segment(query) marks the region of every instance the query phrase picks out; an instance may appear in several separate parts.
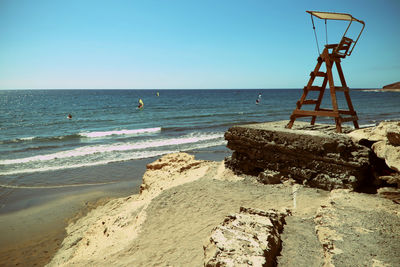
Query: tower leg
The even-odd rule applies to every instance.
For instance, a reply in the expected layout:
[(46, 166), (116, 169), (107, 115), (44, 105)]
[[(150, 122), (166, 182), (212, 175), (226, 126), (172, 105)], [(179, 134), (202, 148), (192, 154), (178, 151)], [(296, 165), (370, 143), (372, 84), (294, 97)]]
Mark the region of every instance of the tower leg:
[[(342, 87), (346, 87), (347, 89), (347, 86), (343, 72), (342, 68), (341, 67), (340, 61), (336, 61), (336, 67), (341, 81)], [(356, 113), (352, 104), (352, 102), (350, 96), (349, 91), (344, 91), (344, 92), (346, 100), (349, 110), (350, 111), (356, 116)], [(358, 129), (359, 127), (357, 120), (354, 120), (353, 123), (355, 128)]]
[[(321, 102), (322, 102), (323, 97), (327, 83), (327, 76), (325, 76), (323, 82), (322, 86), (321, 86), (322, 88), (320, 92), (318, 97), (316, 106), (315, 107), (315, 111), (319, 110)], [(316, 120), (316, 116), (312, 116), (311, 123), (311, 125), (314, 125)]]
[(335, 120), (336, 128), (337, 132), (341, 132), (341, 122), (339, 118), (339, 113), (337, 101), (335, 88), (333, 76), (332, 71), (333, 62), (329, 59), (329, 55), (326, 55), (325, 60), (326, 61), (327, 75), (329, 83), (330, 91), (331, 98), (334, 116)]

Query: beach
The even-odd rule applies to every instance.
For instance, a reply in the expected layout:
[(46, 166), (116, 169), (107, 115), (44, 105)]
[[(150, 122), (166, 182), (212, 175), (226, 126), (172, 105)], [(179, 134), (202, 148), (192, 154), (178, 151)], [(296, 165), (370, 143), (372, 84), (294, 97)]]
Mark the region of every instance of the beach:
[[(131, 179), (112, 183), (97, 185), (79, 186), (52, 188), (21, 188), (9, 190), (3, 201), (7, 201), (3, 206), (0, 215), (2, 234), (0, 241), (0, 266), (13, 266), (17, 265), (24, 266), (30, 265), (43, 266), (48, 263), (60, 247), (67, 233), (65, 229), (69, 224), (74, 222), (96, 207), (101, 206), (113, 199), (121, 197), (128, 197), (139, 192), (142, 179), (147, 164), (157, 159), (156, 158), (142, 159), (88, 168), (81, 168), (77, 170), (65, 170), (61, 172), (53, 172), (52, 175), (61, 177), (70, 176), (77, 172), (82, 176), (101, 175), (105, 176), (110, 175), (127, 177)], [(214, 153), (207, 150), (192, 152), (200, 158), (210, 160), (220, 160), (227, 156), (226, 152)]]
[[(400, 260), (396, 252), (389, 249), (399, 245), (397, 241), (391, 239), (400, 235), (400, 210), (398, 205), (387, 199), (374, 195), (355, 193), (348, 190), (335, 190), (331, 192), (314, 188), (309, 188), (289, 181), (283, 184), (267, 185), (257, 182), (250, 176), (236, 175), (224, 167), (224, 162), (198, 161), (186, 153), (167, 155), (148, 165), (148, 170), (144, 176), (140, 194), (113, 200), (93, 210), (66, 228), (67, 236), (61, 247), (48, 266), (92, 265), (101, 266), (117, 265), (124, 266), (203, 266), (204, 255), (203, 248), (215, 226), (223, 222), (227, 215), (237, 213), (241, 206), (262, 209), (291, 209), (292, 215), (288, 219), (282, 236), (283, 246), (277, 263), (283, 266), (320, 266), (326, 261), (323, 249), (324, 239), (343, 239), (345, 230), (346, 238), (343, 266), (395, 266)], [(315, 234), (315, 226), (320, 227), (319, 235)], [(386, 243), (387, 247), (375, 246), (382, 242)], [(320, 223), (316, 218), (327, 217)]]
[[(254, 182), (254, 178), (243, 179), (228, 175), (221, 180), (216, 173), (223, 160), (233, 152), (226, 147), (224, 135), (231, 126), (252, 123), (287, 119), (302, 90), (164, 90), (158, 98), (149, 90), (38, 90), (2, 91), (5, 101), (0, 103), (1, 109), (6, 119), (2, 125), (0, 153), (0, 221), (2, 232), (0, 240), (0, 263), (5, 266), (26, 265), (44, 266), (59, 252), (65, 249), (63, 243), (70, 235), (68, 230), (87, 214), (115, 202), (115, 209), (127, 202), (134, 206), (139, 195), (147, 165), (161, 157), (172, 153), (185, 152), (195, 156), (196, 160), (207, 160), (208, 169), (194, 181), (176, 187), (187, 188), (191, 193), (182, 195), (177, 209), (194, 216), (205, 218), (198, 223), (208, 227), (198, 230), (202, 236), (197, 236), (197, 244), (203, 242), (206, 233), (210, 234), (212, 224), (223, 221), (224, 217), (239, 210), (240, 204), (262, 209), (274, 208), (278, 209), (293, 206), (293, 187), (281, 185), (266, 186)], [(389, 92), (385, 93), (356, 91), (352, 96), (363, 126), (374, 125), (381, 120), (398, 119), (398, 94)], [(324, 190), (304, 187), (309, 199), (320, 198), (318, 194), (326, 194)], [(143, 98), (146, 107), (140, 111), (132, 110), (132, 103), (139, 95)], [(163, 194), (170, 194), (172, 189), (165, 190), (166, 186), (161, 186), (164, 190), (151, 200), (147, 199), (148, 210)], [(294, 228), (313, 229), (311, 215), (304, 220), (304, 227), (294, 224)], [(197, 196), (199, 203), (192, 203), (196, 198), (191, 188), (196, 185), (193, 190), (209, 193)], [(199, 213), (186, 209), (185, 203), (196, 206)], [(131, 260), (145, 263), (147, 256), (136, 257)], [(65, 115), (71, 112), (69, 106), (74, 108), (73, 119), (67, 119)], [(262, 99), (258, 105), (253, 104), (261, 91)], [(141, 244), (147, 244), (146, 237), (138, 235)], [(196, 256), (199, 260), (202, 253), (197, 245)], [(214, 218), (207, 217), (209, 213), (218, 215)], [(70, 241), (79, 245), (83, 240)], [(142, 247), (132, 239), (131, 244)], [(166, 212), (173, 214), (173, 206)], [(182, 221), (190, 220), (176, 215)], [(108, 227), (107, 232), (112, 237), (112, 231)], [(57, 256), (51, 264), (56, 265)], [(296, 223), (304, 219), (295, 218)], [(210, 209), (202, 210), (200, 205)], [(316, 207), (323, 202), (315, 202)], [(106, 209), (102, 213), (111, 213)], [(273, 198), (267, 199), (269, 193)], [(236, 191), (228, 191), (236, 187)]]
[[(12, 243), (16, 236), (18, 241), (15, 246), (7, 244), (2, 252), (2, 266), (27, 265), (48, 266), (93, 265), (97, 266), (203, 266), (204, 256), (203, 246), (207, 244), (211, 231), (225, 220), (226, 216), (237, 213), (242, 206), (263, 210), (290, 210), (292, 215), (286, 218), (286, 224), (282, 236), (282, 250), (277, 260), (279, 266), (321, 266), (327, 260), (323, 249), (325, 240), (346, 238), (343, 266), (350, 266), (348, 260), (361, 262), (351, 266), (395, 266), (400, 260), (394, 249), (400, 245), (395, 241), (400, 235), (400, 212), (399, 205), (378, 195), (352, 192), (346, 189), (329, 191), (304, 186), (291, 180), (278, 184), (263, 184), (257, 181), (254, 176), (236, 174), (225, 167), (224, 161), (204, 152), (199, 154), (203, 161), (185, 153), (170, 154), (140, 163), (147, 168), (136, 190), (122, 197), (101, 198), (102, 191), (68, 195), (55, 201), (2, 216), (2, 223), (18, 230), (21, 239), (13, 232), (4, 241)], [(316, 227), (321, 227), (317, 236)], [(321, 222), (315, 218), (325, 218)], [(363, 247), (362, 253), (358, 250)]]

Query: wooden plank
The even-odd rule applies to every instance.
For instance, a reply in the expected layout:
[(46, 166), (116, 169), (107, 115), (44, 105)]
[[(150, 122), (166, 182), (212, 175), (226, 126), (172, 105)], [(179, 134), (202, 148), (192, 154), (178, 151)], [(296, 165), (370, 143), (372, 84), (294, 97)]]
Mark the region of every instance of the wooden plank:
[(319, 77), (325, 77), (326, 75), (326, 73), (324, 72), (319, 71), (315, 72), (313, 70), (310, 74), (310, 76), (314, 77), (312, 76)]
[(319, 110), (315, 111), (303, 110), (297, 110), (297, 109), (293, 111), (292, 115), (296, 115), (313, 116), (318, 116), (335, 117), (339, 117), (339, 113), (338, 112), (328, 111), (323, 111)]
[[(351, 115), (356, 115), (356, 112), (355, 111), (347, 110), (343, 110), (342, 109), (338, 110), (339, 115), (340, 114)], [(335, 110), (331, 109), (321, 108), (318, 110), (324, 111), (328, 111), (332, 112)]]
[(304, 100), (302, 104), (304, 105), (308, 105), (317, 104), (317, 102), (318, 104), (317, 99), (307, 99), (309, 100)]
[(328, 44), (324, 46), (328, 49), (335, 48), (339, 45), (337, 44)]

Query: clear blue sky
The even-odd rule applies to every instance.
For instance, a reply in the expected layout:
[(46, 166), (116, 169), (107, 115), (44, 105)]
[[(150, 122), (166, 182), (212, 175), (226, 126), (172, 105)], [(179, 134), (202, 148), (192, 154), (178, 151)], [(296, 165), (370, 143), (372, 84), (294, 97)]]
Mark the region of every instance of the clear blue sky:
[[(386, 84), (400, 81), (400, 0), (394, 0), (276, 1), (262, 0), (149, 0), (135, 1), (111, 0), (107, 1), (97, 0), (0, 0), (0, 89), (115, 88), (127, 89), (200, 88), (301, 88), (307, 83), (310, 71), (315, 67), (317, 52), (309, 14), (304, 11), (312, 10), (351, 13), (354, 17), (366, 21), (366, 28), (353, 54), (342, 62), (348, 85), (352, 88), (379, 88)], [(321, 45), (324, 40), (324, 23), (317, 24)], [(328, 33), (335, 31), (337, 24), (328, 22)]]

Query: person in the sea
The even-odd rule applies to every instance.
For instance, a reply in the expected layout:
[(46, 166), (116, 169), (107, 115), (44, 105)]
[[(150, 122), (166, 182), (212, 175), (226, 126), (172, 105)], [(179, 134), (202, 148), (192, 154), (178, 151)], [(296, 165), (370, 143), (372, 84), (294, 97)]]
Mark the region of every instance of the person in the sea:
[(68, 114), (67, 118), (70, 119), (72, 119), (72, 115), (70, 114)]
[(140, 108), (138, 109), (143, 108), (144, 104), (142, 100), (143, 99), (139, 99), (138, 104), (138, 108)]

